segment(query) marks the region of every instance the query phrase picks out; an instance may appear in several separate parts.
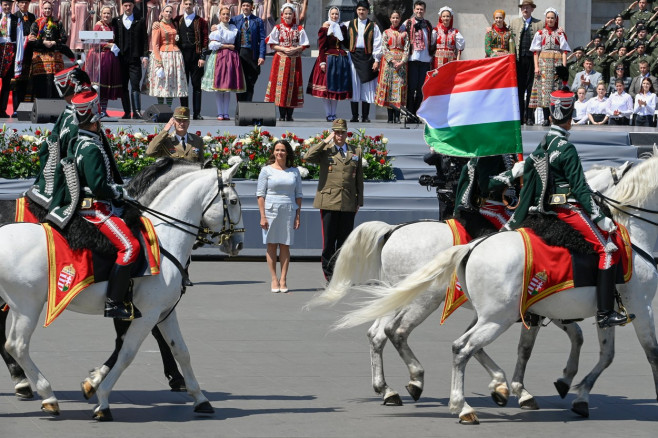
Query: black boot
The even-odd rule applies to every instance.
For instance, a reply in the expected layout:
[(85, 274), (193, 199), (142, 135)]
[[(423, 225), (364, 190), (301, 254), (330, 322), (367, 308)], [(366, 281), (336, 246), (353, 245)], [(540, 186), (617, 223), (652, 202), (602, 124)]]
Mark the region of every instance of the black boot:
[(104, 314), (105, 317), (117, 318), (125, 320), (130, 320), (141, 317), (141, 312), (132, 304), (132, 281), (130, 277), (131, 265), (124, 266), (115, 264), (112, 269), (108, 282), (107, 293)]
[(365, 123), (369, 123), (370, 122), (369, 115), (370, 104), (366, 102), (362, 102), (362, 117), (361, 121)]
[(529, 126), (533, 126), (535, 121), (534, 114), (534, 109), (527, 109), (526, 112), (526, 125)]
[(293, 122), (291, 121), (295, 121), (294, 120), (292, 116), (293, 114), (294, 108), (287, 108), (286, 117), (286, 121)]
[(615, 268), (610, 268), (605, 270), (599, 270), (597, 280), (597, 305), (598, 309), (597, 316), (597, 322), (600, 328), (610, 327), (618, 325), (624, 325), (634, 319), (635, 315), (631, 314), (627, 316), (619, 313), (614, 310), (615, 278)]
[(139, 91), (132, 91), (131, 94), (132, 110), (133, 108), (132, 117), (134, 119), (142, 119), (141, 106), (141, 96)]
[(551, 122), (550, 121), (550, 112), (549, 108), (542, 108), (544, 117), (544, 122), (543, 120), (542, 126), (550, 126)]
[(359, 122), (359, 107), (358, 102), (350, 102), (351, 106), (352, 118), (350, 121), (351, 122)]
[(202, 97), (201, 90), (194, 90), (193, 93), (193, 120), (203, 120), (203, 118), (200, 114)]
[(393, 109), (389, 108), (387, 108), (387, 114), (388, 118), (387, 119), (387, 123), (394, 123), (394, 113)]
[(189, 99), (186, 95), (185, 97), (181, 97), (179, 98), (180, 102), (180, 106), (183, 107), (188, 107), (189, 109)]
[(122, 92), (121, 100), (124, 112), (124, 117), (123, 115), (122, 119), (130, 119), (131, 117), (131, 98), (128, 91), (124, 89)]
[(279, 121), (285, 121), (286, 119), (287, 113), (287, 109), (284, 107), (278, 107), (279, 109)]
[(399, 124), (400, 122), (400, 111), (399, 109), (395, 109), (393, 110), (394, 114), (394, 123)]

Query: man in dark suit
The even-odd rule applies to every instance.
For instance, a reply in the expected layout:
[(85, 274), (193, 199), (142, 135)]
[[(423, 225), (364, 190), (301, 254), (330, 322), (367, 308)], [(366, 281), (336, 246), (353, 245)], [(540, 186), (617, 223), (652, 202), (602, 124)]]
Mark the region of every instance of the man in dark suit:
[[(193, 120), (202, 120), (200, 113), (201, 109), (201, 98), (202, 94), (201, 83), (204, 72), (205, 58), (204, 52), (208, 46), (208, 24), (206, 20), (196, 15), (194, 8), (195, 4), (193, 0), (184, 0), (183, 5), (184, 9), (183, 14), (175, 18), (174, 21), (178, 29), (179, 38), (177, 43), (183, 55), (185, 67), (185, 71), (187, 82), (191, 79), (193, 104)], [(189, 101), (188, 97), (180, 97), (181, 105), (189, 108)]]
[(265, 63), (265, 31), (262, 19), (252, 14), (253, 6), (253, 0), (241, 0), (241, 14), (235, 16), (231, 19), (231, 23), (237, 27), (238, 31), (235, 42), (235, 47), (239, 54), (241, 66), (245, 77), (246, 89), (245, 93), (237, 93), (237, 101), (253, 101), (254, 87), (260, 73), (260, 67)]
[(334, 262), (334, 255), (338, 251), (353, 229), (355, 217), (359, 207), (363, 206), (363, 182), (362, 149), (346, 144), (347, 134), (347, 122), (343, 119), (335, 119), (332, 125), (333, 133), (321, 142), (310, 147), (304, 157), (307, 162), (318, 164), (320, 168), (320, 172), (317, 190), (312, 207), (320, 209), (323, 233), (323, 249), (321, 257), (322, 269), (325, 277), (328, 282), (333, 274)]
[(25, 100), (27, 91), (32, 54), (31, 45), (25, 43), (30, 33), (31, 26), (36, 20), (36, 16), (28, 11), (30, 0), (18, 0), (18, 10), (15, 14), (17, 21), (22, 24), (23, 40), (21, 43), (24, 48), (22, 63), (20, 63), (20, 75), (18, 70), (19, 63), (16, 64), (17, 69), (15, 72), (15, 85), (13, 97), (13, 107), (15, 116), (18, 106)]
[(514, 38), (514, 43), (517, 59), (517, 71), (518, 93), (521, 122), (530, 125), (534, 125), (534, 117), (533, 110), (528, 108), (534, 77), (534, 55), (530, 50), (530, 46), (536, 32), (544, 26), (543, 22), (531, 16), (536, 6), (532, 0), (523, 0), (519, 6), (521, 10), (522, 16), (512, 19), (510, 23), (510, 28)]
[[(132, 119), (142, 119), (141, 108), (140, 83), (142, 76), (142, 67), (147, 65), (148, 40), (145, 20), (137, 18), (133, 13), (134, 5), (134, 0), (122, 0), (123, 14), (112, 19), (112, 25), (114, 29), (114, 42), (119, 49), (119, 59), (122, 77), (122, 102), (124, 113), (123, 119), (131, 119), (131, 105), (132, 107)], [(128, 87), (129, 81), (131, 86), (130, 93)]]
[(637, 94), (642, 90), (641, 85), (644, 78), (649, 78), (654, 86), (654, 90), (658, 84), (656, 77), (650, 74), (649, 67), (649, 63), (645, 60), (639, 61), (639, 74), (633, 78), (628, 90), (629, 95), (634, 99)]

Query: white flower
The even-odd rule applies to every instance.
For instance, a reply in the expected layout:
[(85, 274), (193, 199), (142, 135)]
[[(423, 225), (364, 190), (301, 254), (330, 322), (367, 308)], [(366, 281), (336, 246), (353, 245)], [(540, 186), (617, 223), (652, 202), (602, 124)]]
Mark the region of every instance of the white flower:
[(242, 139), (243, 144), (246, 144), (247, 145), (252, 143), (252, 139), (249, 137), (244, 137), (246, 138)]
[(121, 143), (125, 143), (128, 142), (129, 139), (127, 135), (121, 135), (120, 138)]
[(316, 138), (310, 137), (312, 138), (308, 138), (302, 142), (306, 145), (309, 145), (313, 143), (315, 139)]
[(240, 140), (240, 139), (236, 137), (236, 139), (232, 142), (232, 146), (235, 146)]
[(275, 143), (279, 140), (278, 137), (273, 137), (272, 139), (272, 143)]
[(295, 151), (298, 146), (300, 145), (299, 143), (295, 141), (291, 141), (290, 144), (293, 151)]
[(382, 143), (382, 144), (386, 145), (389, 141), (390, 140), (386, 137), (382, 137), (381, 141)]
[(366, 168), (367, 166), (368, 168), (368, 163), (366, 159), (362, 157), (362, 167)]
[(238, 156), (230, 156), (227, 162), (228, 162), (229, 166), (232, 166), (236, 164), (241, 163), (243, 162), (242, 158)]
[(134, 138), (138, 139), (142, 139), (146, 137), (140, 132), (137, 132), (134, 134)]
[(305, 178), (308, 177), (309, 173), (308, 169), (302, 166), (298, 166), (297, 168), (300, 174), (301, 178)]
[(204, 142), (210, 142), (212, 139), (212, 137), (208, 135), (207, 135), (203, 137)]

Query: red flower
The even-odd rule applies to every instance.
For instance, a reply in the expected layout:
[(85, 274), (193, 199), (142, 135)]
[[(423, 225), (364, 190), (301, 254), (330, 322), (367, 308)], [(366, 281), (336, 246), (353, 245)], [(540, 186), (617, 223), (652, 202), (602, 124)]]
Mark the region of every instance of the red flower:
[(199, 136), (201, 136), (201, 131), (196, 131), (196, 135)]
[(286, 134), (284, 134), (286, 133), (282, 134), (281, 138), (284, 139), (286, 138)]
[(216, 153), (215, 152), (212, 156), (213, 160), (218, 158), (218, 154)]
[(375, 155), (377, 154), (377, 150), (373, 148), (370, 150), (370, 153)]
[(133, 158), (138, 158), (139, 156), (138, 152), (134, 152), (133, 154)]
[(268, 136), (269, 138), (270, 134), (269, 131), (262, 131), (261, 135), (264, 136)]
[(381, 140), (381, 136), (378, 135), (374, 137), (374, 141), (377, 142), (379, 142)]
[(352, 132), (347, 132), (347, 137), (350, 138), (354, 135), (353, 134)]
[(253, 153), (249, 155), (249, 159), (253, 161), (255, 157), (255, 153), (254, 155)]
[(35, 135), (39, 136), (40, 134), (41, 136), (41, 131), (37, 129), (35, 132)]
[(38, 151), (38, 147), (36, 146), (32, 146), (32, 151), (36, 151), (34, 152)]
[(380, 161), (380, 162), (382, 165), (386, 163), (386, 161), (383, 157)]

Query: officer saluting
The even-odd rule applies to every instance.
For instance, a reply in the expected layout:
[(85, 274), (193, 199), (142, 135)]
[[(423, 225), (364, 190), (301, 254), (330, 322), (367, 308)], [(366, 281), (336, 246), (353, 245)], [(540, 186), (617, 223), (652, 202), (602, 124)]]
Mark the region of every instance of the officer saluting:
[[(190, 109), (184, 106), (180, 106), (175, 109), (172, 119), (166, 124), (161, 132), (149, 143), (146, 154), (151, 157), (166, 157), (179, 158), (202, 164), (204, 163), (204, 147), (203, 140), (198, 136), (188, 132), (190, 121)], [(174, 135), (169, 135), (169, 131), (173, 126), (175, 130)]]
[(333, 271), (334, 262), (331, 258), (342, 245), (354, 227), (354, 221), (356, 213), (363, 204), (363, 181), (362, 152), (360, 148), (346, 144), (347, 132), (347, 125), (345, 119), (336, 119), (332, 125), (333, 133), (320, 143), (312, 146), (304, 156), (305, 161), (320, 165), (320, 172), (318, 186), (313, 206), (320, 209), (323, 231), (322, 269), (326, 279), (330, 281)]

